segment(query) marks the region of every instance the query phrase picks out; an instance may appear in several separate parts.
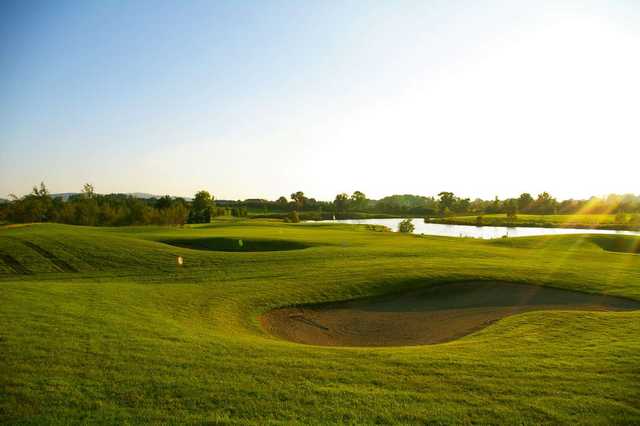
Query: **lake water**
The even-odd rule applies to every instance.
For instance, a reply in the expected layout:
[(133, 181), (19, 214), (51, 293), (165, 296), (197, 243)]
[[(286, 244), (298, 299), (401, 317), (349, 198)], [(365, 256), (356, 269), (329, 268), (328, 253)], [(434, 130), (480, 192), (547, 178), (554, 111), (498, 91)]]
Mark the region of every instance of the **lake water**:
[[(469, 237), (487, 239), (500, 238), (504, 236), (513, 237), (568, 234), (607, 234), (630, 235), (640, 235), (640, 232), (608, 230), (580, 229), (570, 228), (552, 228), (522, 227), (478, 226), (425, 223), (423, 218), (414, 218), (412, 222), (415, 227), (414, 234), (419, 234), (443, 236), (456, 237)], [(397, 231), (398, 225), (403, 219), (399, 218), (394, 218), (390, 219), (358, 219), (332, 220), (318, 221), (324, 223), (366, 224), (386, 226), (393, 231)]]

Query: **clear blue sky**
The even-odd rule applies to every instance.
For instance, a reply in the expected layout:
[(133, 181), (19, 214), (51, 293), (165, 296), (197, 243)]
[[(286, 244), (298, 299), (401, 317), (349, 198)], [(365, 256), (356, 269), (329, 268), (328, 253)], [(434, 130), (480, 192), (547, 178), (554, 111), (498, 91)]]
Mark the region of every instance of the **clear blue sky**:
[(467, 196), (502, 197), (547, 190), (562, 198), (617, 192), (640, 192), (640, 127), (638, 119), (640, 92), (640, 1), (362, 1), (117, 1), (1, 2), (0, 12), (0, 195), (28, 192), (32, 185), (44, 180), (52, 192), (78, 191), (85, 182), (93, 183), (98, 192), (145, 192), (186, 196), (206, 188), (218, 198), (278, 197), (299, 190), (320, 199), (332, 199), (336, 193), (360, 190), (374, 198), (394, 193), (434, 194), (445, 189)]

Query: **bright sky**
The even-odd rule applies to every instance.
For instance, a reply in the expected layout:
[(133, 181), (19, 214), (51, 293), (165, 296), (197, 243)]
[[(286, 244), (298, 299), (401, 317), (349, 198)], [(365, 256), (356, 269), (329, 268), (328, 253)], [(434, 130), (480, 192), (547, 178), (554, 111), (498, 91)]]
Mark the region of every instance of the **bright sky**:
[(339, 192), (364, 191), (371, 199), (396, 193), (433, 195), (445, 189), (464, 196), (489, 198), (548, 191), (560, 198), (584, 197), (612, 192), (640, 192), (640, 6), (638, 1), (352, 1), (115, 1), (5, 2), (0, 3), (0, 198), (11, 192), (23, 194), (43, 179), (52, 192), (79, 191), (85, 182), (93, 183), (98, 192), (141, 192), (188, 195), (205, 188), (221, 199), (274, 198), (299, 190), (318, 199), (331, 199)]

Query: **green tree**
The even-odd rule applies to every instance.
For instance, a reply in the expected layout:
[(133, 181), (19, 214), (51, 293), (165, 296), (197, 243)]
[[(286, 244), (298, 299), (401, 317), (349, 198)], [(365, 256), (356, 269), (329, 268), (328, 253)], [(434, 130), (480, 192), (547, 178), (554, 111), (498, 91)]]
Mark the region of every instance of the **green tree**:
[(552, 197), (549, 193), (545, 192), (539, 194), (537, 198), (534, 203), (534, 208), (536, 212), (543, 214), (552, 214), (556, 212), (558, 203), (556, 199)]
[(354, 209), (361, 210), (365, 208), (366, 206), (367, 200), (366, 196), (363, 192), (359, 191), (356, 191), (351, 195), (350, 199)]
[(434, 215), (438, 209), (438, 203), (434, 198), (408, 194), (400, 195), (394, 195), (385, 197), (375, 202), (373, 208), (378, 211), (391, 213), (425, 215)]
[(191, 223), (208, 223), (211, 221), (213, 204), (214, 197), (208, 192), (203, 190), (196, 193), (192, 202), (191, 209), (189, 213), (188, 222)]
[(443, 191), (438, 194), (439, 200), (439, 209), (442, 214), (448, 211), (452, 210), (456, 200), (454, 194), (450, 192)]
[(456, 197), (454, 207), (454, 211), (457, 213), (466, 213), (470, 210), (471, 204), (471, 202), (469, 198), (464, 198), (464, 199)]
[(43, 181), (39, 186), (33, 186), (32, 196), (28, 197), (30, 202), (27, 207), (32, 210), (33, 221), (41, 222), (48, 221), (52, 215), (52, 199)]
[(85, 183), (81, 192), (82, 197), (91, 199), (95, 198), (95, 193), (93, 185), (88, 183)]
[(404, 219), (399, 223), (398, 227), (398, 231), (402, 233), (411, 233), (414, 231), (415, 227), (413, 223), (412, 224), (412, 219)]
[(288, 201), (286, 197), (282, 196), (277, 199), (276, 203), (278, 210), (286, 210), (286, 208), (288, 205)]
[(534, 201), (530, 193), (522, 193), (519, 197), (517, 201), (518, 209), (520, 212), (524, 212), (528, 210), (530, 208)]
[(156, 208), (160, 210), (164, 210), (169, 208), (173, 205), (173, 201), (171, 197), (168, 195), (166, 195), (156, 200), (155, 205)]
[(623, 211), (619, 211), (615, 216), (615, 222), (619, 224), (625, 224), (627, 221), (627, 214)]
[(232, 208), (231, 212), (232, 216), (237, 217), (245, 217), (247, 216), (247, 212), (246, 207), (242, 206), (238, 207), (236, 207)]
[(299, 215), (297, 211), (296, 212), (295, 210), (290, 212), (287, 218), (287, 221), (291, 223), (299, 223), (300, 221)]
[(493, 214), (501, 212), (502, 206), (501, 208), (501, 203), (498, 197), (496, 196), (493, 201), (490, 202), (486, 207), (485, 211), (488, 213)]
[(508, 219), (515, 219), (517, 218), (518, 210), (518, 200), (514, 199), (507, 199), (504, 203), (504, 209)]
[(291, 194), (291, 200), (295, 203), (295, 207), (300, 210), (304, 209), (305, 199), (306, 199), (304, 194), (301, 190)]
[(213, 198), (210, 193), (204, 190), (201, 190), (195, 194), (194, 198), (192, 202), (192, 209), (199, 211), (203, 210), (212, 206)]
[(84, 183), (81, 193), (76, 205), (75, 214), (75, 223), (77, 224), (89, 226), (94, 226), (98, 224), (98, 218), (100, 211), (99, 205), (98, 205), (94, 188), (90, 183)]
[(168, 209), (166, 213), (168, 217), (168, 223), (174, 225), (180, 225), (180, 226), (184, 225), (187, 219), (188, 213), (188, 209), (184, 203), (175, 203), (172, 207)]
[(348, 194), (344, 193), (343, 193), (336, 195), (334, 202), (335, 208), (337, 212), (342, 212), (346, 211), (348, 206), (349, 198)]

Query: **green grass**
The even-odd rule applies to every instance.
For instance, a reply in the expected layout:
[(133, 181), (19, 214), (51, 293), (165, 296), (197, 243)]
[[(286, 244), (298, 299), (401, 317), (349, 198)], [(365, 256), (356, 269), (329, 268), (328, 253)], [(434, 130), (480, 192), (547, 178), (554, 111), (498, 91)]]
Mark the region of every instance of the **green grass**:
[[(482, 216), (482, 220), (481, 224), (485, 226), (513, 226), (546, 227), (583, 228), (608, 229), (619, 229), (640, 230), (640, 215), (636, 214), (627, 214), (622, 222), (613, 214), (573, 214), (545, 215), (519, 214), (514, 218), (509, 218), (504, 214), (487, 214)], [(467, 216), (456, 216), (444, 218), (432, 218), (431, 221), (435, 223), (441, 223), (471, 225), (478, 225), (478, 215), (469, 215)]]
[[(93, 228), (43, 224), (0, 228), (0, 253), (15, 260), (13, 265), (0, 259), (0, 420), (5, 423), (197, 423), (262, 424), (376, 423), (627, 424), (640, 423), (640, 312), (535, 312), (509, 317), (465, 338), (441, 345), (374, 349), (314, 347), (279, 340), (262, 332), (257, 316), (270, 309), (285, 305), (349, 299), (457, 280), (497, 279), (621, 296), (640, 300), (640, 255), (608, 250), (618, 246), (614, 236), (579, 235), (490, 240), (425, 237), (371, 231), (366, 228), (335, 224), (289, 224), (250, 220), (215, 222), (209, 225), (179, 229), (157, 227)], [(201, 242), (213, 239), (282, 241), (307, 246), (301, 250), (240, 252), (193, 249), (168, 245), (162, 241)], [(639, 240), (632, 237), (623, 247), (632, 247)], [(176, 256), (184, 257), (184, 267), (177, 266)]]

